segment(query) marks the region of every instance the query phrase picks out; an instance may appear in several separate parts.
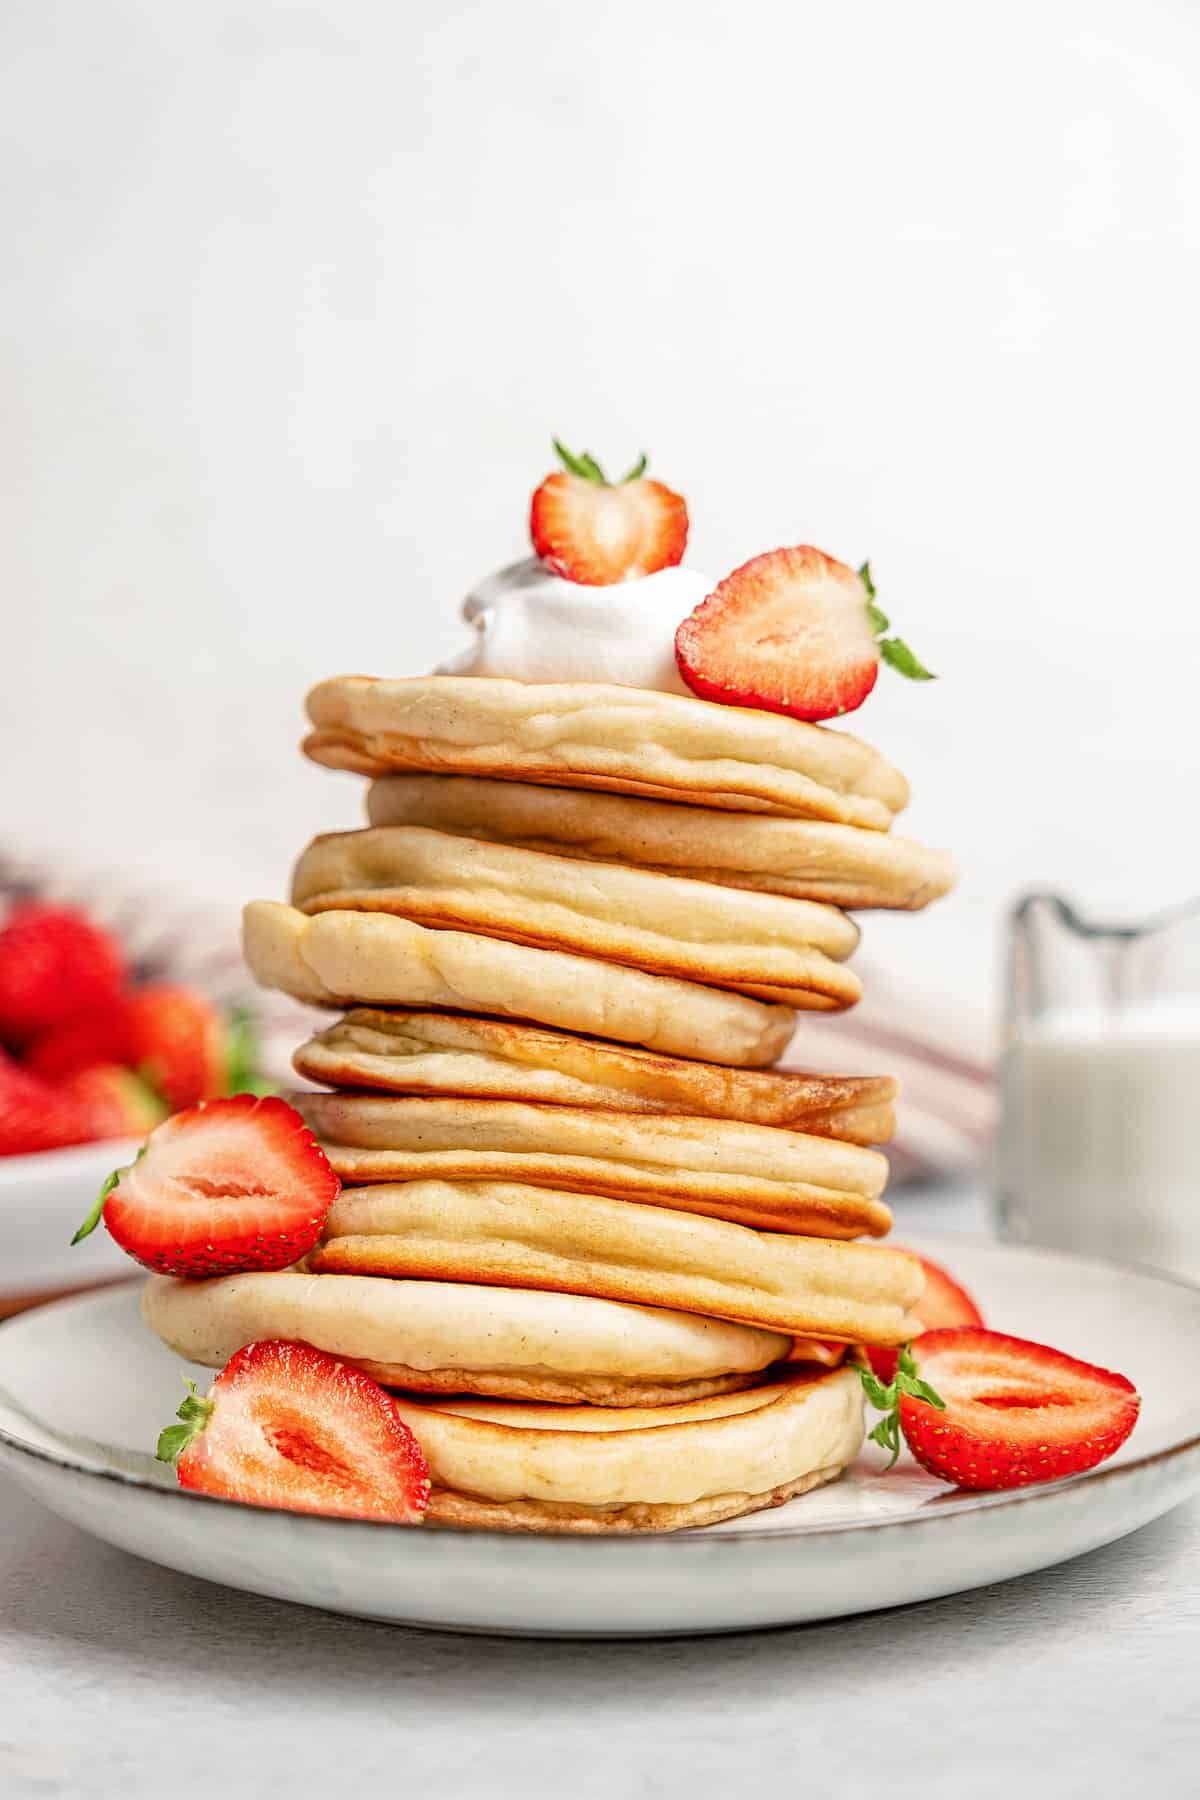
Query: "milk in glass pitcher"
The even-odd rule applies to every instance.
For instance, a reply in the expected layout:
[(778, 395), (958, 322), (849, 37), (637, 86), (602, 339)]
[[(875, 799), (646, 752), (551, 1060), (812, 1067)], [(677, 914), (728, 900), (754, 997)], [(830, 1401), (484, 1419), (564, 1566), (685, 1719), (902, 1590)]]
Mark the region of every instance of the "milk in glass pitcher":
[(996, 1202), (1000, 1234), (1025, 1241), (1148, 1263), (1200, 1280), (1200, 901), (1141, 925), (1105, 924), (1086, 919), (1057, 894), (1033, 894), (1020, 902), (1010, 918), (1000, 1123), (995, 1156)]

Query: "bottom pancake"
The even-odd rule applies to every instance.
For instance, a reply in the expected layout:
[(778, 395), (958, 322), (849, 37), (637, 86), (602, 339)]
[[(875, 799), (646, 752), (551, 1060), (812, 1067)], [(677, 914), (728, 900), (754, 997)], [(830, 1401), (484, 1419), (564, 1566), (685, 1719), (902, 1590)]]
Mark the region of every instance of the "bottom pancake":
[(559, 1408), (478, 1401), (437, 1402), (399, 1395), (396, 1408), (422, 1445), (433, 1481), (428, 1516), (431, 1523), (516, 1531), (584, 1533), (662, 1531), (707, 1525), (774, 1506), (836, 1477), (857, 1454), (864, 1439), (862, 1388), (854, 1369), (823, 1373), (791, 1372), (741, 1392), (687, 1404), (634, 1408)]
[(426, 1524), (518, 1532), (587, 1534), (673, 1531), (712, 1525), (756, 1511), (771, 1509), (838, 1478), (844, 1471), (840, 1464), (802, 1476), (761, 1495), (729, 1493), (681, 1504), (638, 1504), (602, 1509), (529, 1501), (493, 1502), (436, 1488), (431, 1489), (426, 1517)]
[(143, 1291), (142, 1312), (147, 1323), (177, 1354), (208, 1367), (221, 1367), (243, 1345), (269, 1337), (304, 1342), (358, 1365), (384, 1385), (431, 1392), (487, 1394), (518, 1400), (602, 1406), (654, 1406), (702, 1398), (747, 1385), (767, 1365), (788, 1355), (790, 1341), (782, 1334), (661, 1309), (578, 1296), (426, 1280), (408, 1281), (353, 1274), (321, 1275), (283, 1271), (232, 1275), (194, 1283), (155, 1275)]

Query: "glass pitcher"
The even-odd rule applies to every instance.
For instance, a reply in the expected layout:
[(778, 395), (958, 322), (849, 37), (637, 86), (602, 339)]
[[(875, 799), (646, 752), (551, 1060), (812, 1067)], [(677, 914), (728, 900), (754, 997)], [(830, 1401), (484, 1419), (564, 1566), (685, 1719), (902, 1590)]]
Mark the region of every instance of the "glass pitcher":
[(1146, 1263), (1200, 1280), (1200, 900), (1141, 925), (1095, 923), (1056, 894), (1033, 894), (1019, 901), (1009, 919), (1004, 1029), (1000, 1065), (1001, 1105), (994, 1163), (997, 1226), (1004, 1237)]

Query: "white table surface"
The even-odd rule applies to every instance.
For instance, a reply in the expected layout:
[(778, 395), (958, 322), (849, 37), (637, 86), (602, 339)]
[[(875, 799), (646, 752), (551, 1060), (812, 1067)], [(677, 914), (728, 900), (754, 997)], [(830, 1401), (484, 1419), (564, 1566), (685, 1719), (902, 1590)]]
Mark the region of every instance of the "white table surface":
[[(164, 1794), (238, 1800), (353, 1791), (455, 1800), (512, 1795), (573, 1800), (747, 1795), (924, 1800), (943, 1793), (978, 1800), (1047, 1795), (1194, 1796), (1200, 1789), (1197, 1649), (1200, 1645), (1200, 1501), (1189, 1504), (1125, 1541), (1039, 1575), (924, 1605), (806, 1628), (695, 1640), (582, 1643), (452, 1637), (354, 1621), (240, 1594), (137, 1561), (59, 1522), (0, 1478), (0, 1793), (8, 1800)], [(900, 1225), (970, 1229), (982, 1219), (977, 1200), (933, 1199), (899, 1204)]]

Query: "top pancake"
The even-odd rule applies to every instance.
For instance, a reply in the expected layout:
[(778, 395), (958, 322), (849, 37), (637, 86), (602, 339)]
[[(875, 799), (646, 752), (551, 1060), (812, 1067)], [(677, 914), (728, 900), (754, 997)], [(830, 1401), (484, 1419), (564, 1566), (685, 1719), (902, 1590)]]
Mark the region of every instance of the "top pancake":
[(713, 883), (850, 908), (920, 909), (950, 890), (957, 874), (952, 856), (890, 833), (822, 821), (748, 815), (620, 795), (466, 777), (419, 775), (391, 775), (371, 783), (367, 813), (373, 826), (416, 826), (533, 850), (636, 866)]
[(727, 810), (829, 820), (884, 831), (908, 801), (908, 783), (877, 752), (849, 734), (769, 713), (628, 687), (585, 683), (537, 684), (490, 678), (438, 676), (391, 680), (348, 675), (321, 682), (307, 697), (313, 729), (302, 747), (314, 761), (370, 775), (412, 770), (497, 777), (559, 787), (603, 789)]

